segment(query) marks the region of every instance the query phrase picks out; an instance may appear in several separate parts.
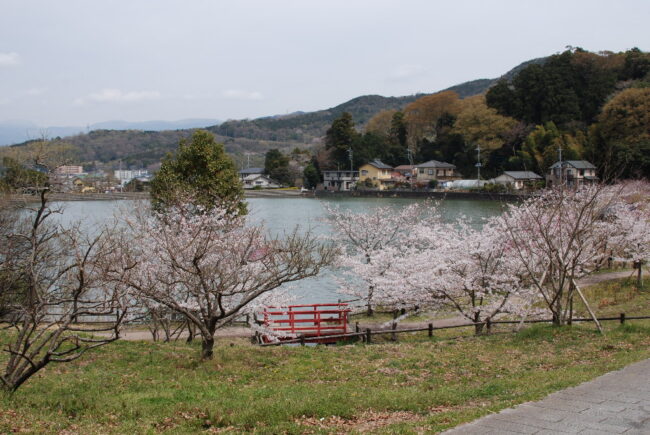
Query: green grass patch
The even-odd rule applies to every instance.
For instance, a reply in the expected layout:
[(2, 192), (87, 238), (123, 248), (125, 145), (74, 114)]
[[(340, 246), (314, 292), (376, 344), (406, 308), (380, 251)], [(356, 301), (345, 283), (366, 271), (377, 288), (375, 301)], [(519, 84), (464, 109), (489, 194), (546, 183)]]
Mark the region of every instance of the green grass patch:
[(260, 348), (239, 340), (223, 340), (217, 347), (213, 361), (200, 361), (198, 344), (175, 343), (119, 342), (100, 349), (73, 363), (49, 366), (17, 392), (0, 398), (0, 432), (22, 431), (36, 433), (167, 433), (178, 434), (191, 432), (318, 433), (361, 432), (394, 433), (436, 432), (519, 403), (542, 398), (550, 392), (576, 384), (650, 356), (650, 322), (638, 321), (621, 326), (610, 321), (605, 337), (595, 333), (592, 324), (558, 328), (547, 325), (535, 325), (520, 332), (477, 337), (471, 336), (471, 331), (454, 330), (459, 337), (452, 339), (452, 331), (440, 331), (432, 341), (425, 333), (400, 335), (398, 343), (318, 347), (288, 347)]
[[(607, 281), (594, 285), (588, 287), (583, 290), (585, 296), (591, 306), (595, 311), (598, 317), (611, 317), (624, 313), (629, 316), (650, 314), (650, 278), (646, 278), (642, 286), (637, 286), (636, 277), (625, 278)], [(576, 296), (574, 300), (574, 308), (577, 316), (587, 316), (588, 313), (581, 300)]]

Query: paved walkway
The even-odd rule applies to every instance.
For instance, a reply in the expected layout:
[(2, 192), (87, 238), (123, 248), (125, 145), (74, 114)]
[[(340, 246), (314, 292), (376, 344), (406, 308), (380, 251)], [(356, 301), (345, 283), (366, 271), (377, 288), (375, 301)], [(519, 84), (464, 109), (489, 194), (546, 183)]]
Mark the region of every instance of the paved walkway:
[(560, 433), (579, 434), (650, 434), (650, 358), (629, 366), (619, 371), (609, 373), (581, 385), (554, 393), (541, 401), (525, 403), (514, 408), (510, 408), (448, 431), (444, 434), (486, 434), (556, 434)]

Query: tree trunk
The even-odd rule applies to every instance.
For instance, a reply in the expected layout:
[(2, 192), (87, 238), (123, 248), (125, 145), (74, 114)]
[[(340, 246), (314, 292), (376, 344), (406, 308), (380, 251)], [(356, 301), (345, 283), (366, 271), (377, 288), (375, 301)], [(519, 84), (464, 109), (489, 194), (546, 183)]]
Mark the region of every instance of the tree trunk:
[(560, 295), (557, 299), (555, 306), (555, 309), (553, 313), (553, 324), (557, 326), (561, 326), (564, 325), (564, 317), (562, 313), (562, 308), (561, 297)]
[(193, 340), (195, 333), (195, 327), (193, 323), (189, 320), (187, 320), (187, 322), (188, 336), (186, 341), (187, 343), (191, 343)]
[(370, 302), (368, 302), (367, 307), (367, 317), (370, 317), (374, 316), (374, 311)]
[(476, 313), (473, 320), (475, 329), (475, 335), (481, 335), (483, 332), (484, 324), (482, 323), (477, 323), (480, 322), (480, 315), (477, 313)]
[(214, 337), (206, 338), (204, 337), (202, 341), (202, 350), (201, 355), (202, 359), (212, 359), (213, 355), (214, 339)]

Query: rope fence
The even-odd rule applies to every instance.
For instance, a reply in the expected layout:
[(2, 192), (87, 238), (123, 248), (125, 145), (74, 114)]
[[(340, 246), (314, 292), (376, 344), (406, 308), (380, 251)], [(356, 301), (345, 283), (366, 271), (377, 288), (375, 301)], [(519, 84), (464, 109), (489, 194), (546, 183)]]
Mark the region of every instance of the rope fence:
[[(434, 326), (430, 322), (427, 327), (397, 329), (395, 322), (390, 329), (373, 330), (367, 327), (364, 331), (360, 331), (357, 322), (356, 331), (352, 333), (333, 335), (326, 336), (330, 339), (336, 339), (340, 338), (341, 340), (361, 337), (364, 343), (371, 344), (373, 335), (391, 335), (394, 342), (396, 339), (396, 335), (402, 333), (428, 332), (428, 337), (433, 337), (433, 331), (440, 330), (471, 327), (478, 325), (487, 326), (488, 330), (492, 325), (507, 324), (517, 324), (552, 323), (553, 319), (532, 319), (530, 320), (501, 320), (481, 322), (469, 322), (455, 325), (439, 326)], [(286, 344), (299, 344), (304, 345), (311, 342), (316, 342), (324, 337), (317, 337), (301, 336), (297, 338), (267, 343), (260, 344), (260, 346), (276, 346)], [(598, 321), (618, 321), (623, 324), (628, 320), (645, 320), (650, 319), (650, 316), (627, 316), (623, 312), (619, 316), (598, 318)], [(594, 318), (573, 318), (569, 322), (594, 322)]]

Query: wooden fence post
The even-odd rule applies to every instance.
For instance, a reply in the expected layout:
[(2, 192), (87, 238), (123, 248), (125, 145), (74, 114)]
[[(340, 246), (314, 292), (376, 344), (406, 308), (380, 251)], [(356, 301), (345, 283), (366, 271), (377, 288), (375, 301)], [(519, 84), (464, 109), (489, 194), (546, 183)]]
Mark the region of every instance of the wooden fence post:
[(356, 323), (355, 321), (355, 332), (358, 333), (360, 332), (359, 324), (358, 320)]
[(625, 313), (620, 313), (620, 324), (624, 324), (625, 322), (625, 317), (626, 317)]
[(610, 250), (610, 254), (607, 261), (608, 261), (608, 269), (610, 269), (611, 271), (613, 264), (613, 251)]
[[(391, 337), (391, 341), (397, 341), (397, 336), (395, 332), (392, 332)], [(397, 323), (395, 322), (393, 322), (391, 327), (393, 331), (395, 331), (397, 326)]]
[(370, 344), (371, 342), (371, 329), (367, 328), (366, 331), (366, 344)]
[(434, 324), (430, 323), (428, 325), (428, 337), (433, 337), (433, 325)]
[(305, 346), (305, 337), (306, 336), (302, 335), (300, 337), (300, 344), (301, 346)]

